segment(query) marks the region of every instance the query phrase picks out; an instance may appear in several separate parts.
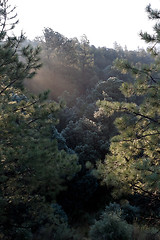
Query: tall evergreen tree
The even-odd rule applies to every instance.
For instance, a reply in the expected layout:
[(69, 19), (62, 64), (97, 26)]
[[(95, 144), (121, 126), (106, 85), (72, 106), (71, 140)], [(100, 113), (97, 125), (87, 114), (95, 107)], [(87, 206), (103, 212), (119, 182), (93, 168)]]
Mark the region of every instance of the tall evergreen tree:
[(1, 214), (0, 225), (0, 239), (8, 240), (29, 239), (45, 239), (39, 235), (43, 226), (43, 232), (50, 232), (48, 239), (56, 239), (56, 228), (61, 222), (52, 204), (56, 202), (56, 196), (61, 190), (65, 188), (65, 181), (69, 181), (76, 173), (79, 169), (76, 156), (67, 154), (65, 151), (59, 151), (57, 145), (56, 140), (52, 138), (52, 131), (53, 127), (57, 122), (57, 116), (60, 106), (54, 102), (47, 101), (47, 92), (38, 96), (32, 96), (23, 89), (23, 80), (33, 77), (41, 66), (39, 56), (39, 48), (33, 48), (30, 46), (20, 47), (25, 38), (23, 34), (18, 38), (9, 32), (15, 27), (17, 21), (13, 22), (16, 18), (14, 11), (16, 9), (11, 7), (8, 0), (2, 0), (0, 3), (0, 94), (0, 182), (0, 210)]
[(155, 59), (154, 63), (149, 65), (135, 66), (124, 60), (117, 60), (116, 66), (121, 69), (123, 73), (131, 72), (135, 78), (135, 82), (133, 84), (129, 83), (123, 83), (121, 89), (127, 100), (130, 96), (141, 96), (143, 100), (140, 104), (125, 102), (118, 102), (100, 101), (100, 107), (108, 116), (116, 112), (121, 112), (121, 117), (117, 118), (115, 123), (120, 135), (115, 136), (112, 140), (110, 148), (110, 154), (107, 155), (104, 163), (100, 163), (98, 167), (98, 171), (106, 184), (114, 187), (114, 196), (118, 196), (122, 194), (137, 194), (145, 198), (150, 207), (146, 213), (151, 216), (149, 219), (153, 222), (153, 218), (158, 224), (159, 220), (159, 213), (160, 203), (159, 205), (160, 193), (160, 124), (160, 57), (157, 46), (160, 42), (159, 36), (160, 34), (160, 23), (159, 25), (160, 13), (158, 10), (153, 10), (150, 5), (146, 8), (150, 18), (157, 21), (154, 27), (155, 34), (153, 36), (147, 33), (140, 32), (141, 37), (147, 42), (155, 45), (149, 49)]

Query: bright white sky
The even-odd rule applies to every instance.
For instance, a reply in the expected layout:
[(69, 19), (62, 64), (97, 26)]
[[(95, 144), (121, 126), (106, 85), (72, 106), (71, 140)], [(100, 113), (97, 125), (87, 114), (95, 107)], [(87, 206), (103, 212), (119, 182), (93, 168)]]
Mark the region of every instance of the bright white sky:
[(103, 46), (110, 48), (113, 48), (113, 44), (115, 41), (123, 47), (126, 45), (129, 50), (132, 49), (136, 50), (139, 47), (145, 47), (143, 41), (139, 38), (138, 34), (141, 30), (151, 32), (153, 24), (153, 22), (149, 21), (145, 10), (145, 8), (150, 2), (152, 7), (160, 9), (160, 0), (26, 0), (10, 0), (10, 3), (17, 6), (17, 11), (20, 22), (17, 28), (23, 30), (28, 38), (32, 39), (37, 36), (41, 36), (44, 27), (49, 27), (69, 38), (77, 37), (78, 38), (84, 34), (86, 34), (91, 44), (102, 47)]

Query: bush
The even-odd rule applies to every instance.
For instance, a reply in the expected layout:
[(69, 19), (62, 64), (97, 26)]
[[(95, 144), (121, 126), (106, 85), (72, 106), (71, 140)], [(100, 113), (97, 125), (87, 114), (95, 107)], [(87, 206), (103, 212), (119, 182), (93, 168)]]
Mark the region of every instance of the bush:
[(44, 213), (39, 219), (39, 226), (37, 226), (37, 230), (34, 235), (32, 239), (33, 240), (77, 240), (79, 239), (74, 229), (71, 228), (68, 223), (68, 219), (67, 215), (64, 211), (62, 207), (58, 204), (55, 203), (50, 206), (50, 215), (48, 214), (46, 215), (44, 211)]
[(130, 205), (129, 203), (126, 203), (121, 206), (120, 204), (114, 203), (110, 203), (109, 206), (106, 206), (105, 212), (110, 213), (115, 213), (122, 219), (127, 221), (127, 223), (132, 224), (139, 218), (140, 213), (140, 209), (138, 207)]
[(90, 232), (90, 236), (91, 240), (103, 240), (101, 239), (108, 240), (130, 240), (132, 235), (132, 226), (128, 224), (125, 220), (123, 220), (115, 213), (112, 214), (110, 213), (105, 212), (101, 217), (101, 219), (100, 220), (95, 222), (95, 224), (91, 227)]

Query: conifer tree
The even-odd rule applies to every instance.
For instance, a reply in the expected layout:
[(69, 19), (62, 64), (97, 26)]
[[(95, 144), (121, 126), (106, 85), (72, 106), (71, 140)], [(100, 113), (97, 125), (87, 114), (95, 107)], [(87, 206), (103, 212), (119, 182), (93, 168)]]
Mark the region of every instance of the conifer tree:
[[(52, 138), (53, 127), (57, 122), (57, 114), (60, 108), (58, 104), (47, 100), (47, 92), (38, 96), (31, 96), (23, 87), (23, 80), (31, 78), (36, 74), (36, 70), (41, 67), (39, 56), (40, 49), (38, 47), (34, 49), (30, 46), (20, 47), (25, 38), (23, 34), (18, 38), (10, 33), (18, 21), (13, 22), (16, 18), (15, 9), (11, 7), (8, 0), (1, 0), (0, 3), (0, 210), (1, 214), (0, 225), (0, 239), (9, 240), (28, 239), (44, 239), (37, 235), (43, 226), (43, 232), (50, 230), (50, 234), (54, 239), (56, 228), (60, 223), (52, 203), (56, 203), (56, 196), (61, 190), (65, 188), (65, 181), (69, 181), (76, 173), (79, 169), (76, 156), (67, 154), (65, 151), (59, 151), (56, 140)], [(35, 233), (38, 238), (33, 238)]]
[[(116, 119), (115, 124), (120, 134), (112, 138), (110, 149), (110, 154), (107, 155), (104, 163), (99, 163), (98, 171), (102, 178), (104, 183), (114, 187), (113, 195), (117, 197), (124, 194), (139, 194), (145, 198), (150, 207), (147, 212), (150, 216), (150, 220), (152, 221), (159, 218), (159, 214), (160, 182), (160, 113), (160, 57), (157, 46), (160, 42), (159, 36), (160, 34), (160, 26), (159, 22), (160, 16), (160, 11), (151, 9), (150, 5), (146, 8), (150, 19), (156, 20), (156, 23), (154, 27), (155, 34), (153, 36), (147, 33), (140, 32), (141, 37), (147, 42), (152, 44), (149, 50), (154, 58), (154, 63), (149, 65), (135, 66), (124, 59), (116, 60), (116, 66), (124, 73), (131, 72), (135, 79), (134, 83), (123, 83), (121, 89), (126, 98), (126, 102), (115, 102), (103, 101), (99, 102), (99, 106), (107, 115), (111, 115), (115, 112), (120, 112), (121, 116)], [(142, 99), (140, 104), (138, 104), (127, 101), (130, 96), (141, 96)], [(154, 214), (149, 211), (154, 210)]]

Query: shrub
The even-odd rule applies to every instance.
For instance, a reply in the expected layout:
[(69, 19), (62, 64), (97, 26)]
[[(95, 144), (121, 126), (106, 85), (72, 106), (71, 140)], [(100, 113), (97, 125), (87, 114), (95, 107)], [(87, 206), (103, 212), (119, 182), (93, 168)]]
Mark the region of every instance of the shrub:
[(132, 226), (128, 224), (125, 220), (123, 220), (115, 213), (109, 213), (105, 212), (101, 217), (101, 219), (100, 220), (95, 222), (95, 224), (91, 227), (90, 232), (90, 236), (91, 240), (129, 240), (131, 239), (132, 231)]

